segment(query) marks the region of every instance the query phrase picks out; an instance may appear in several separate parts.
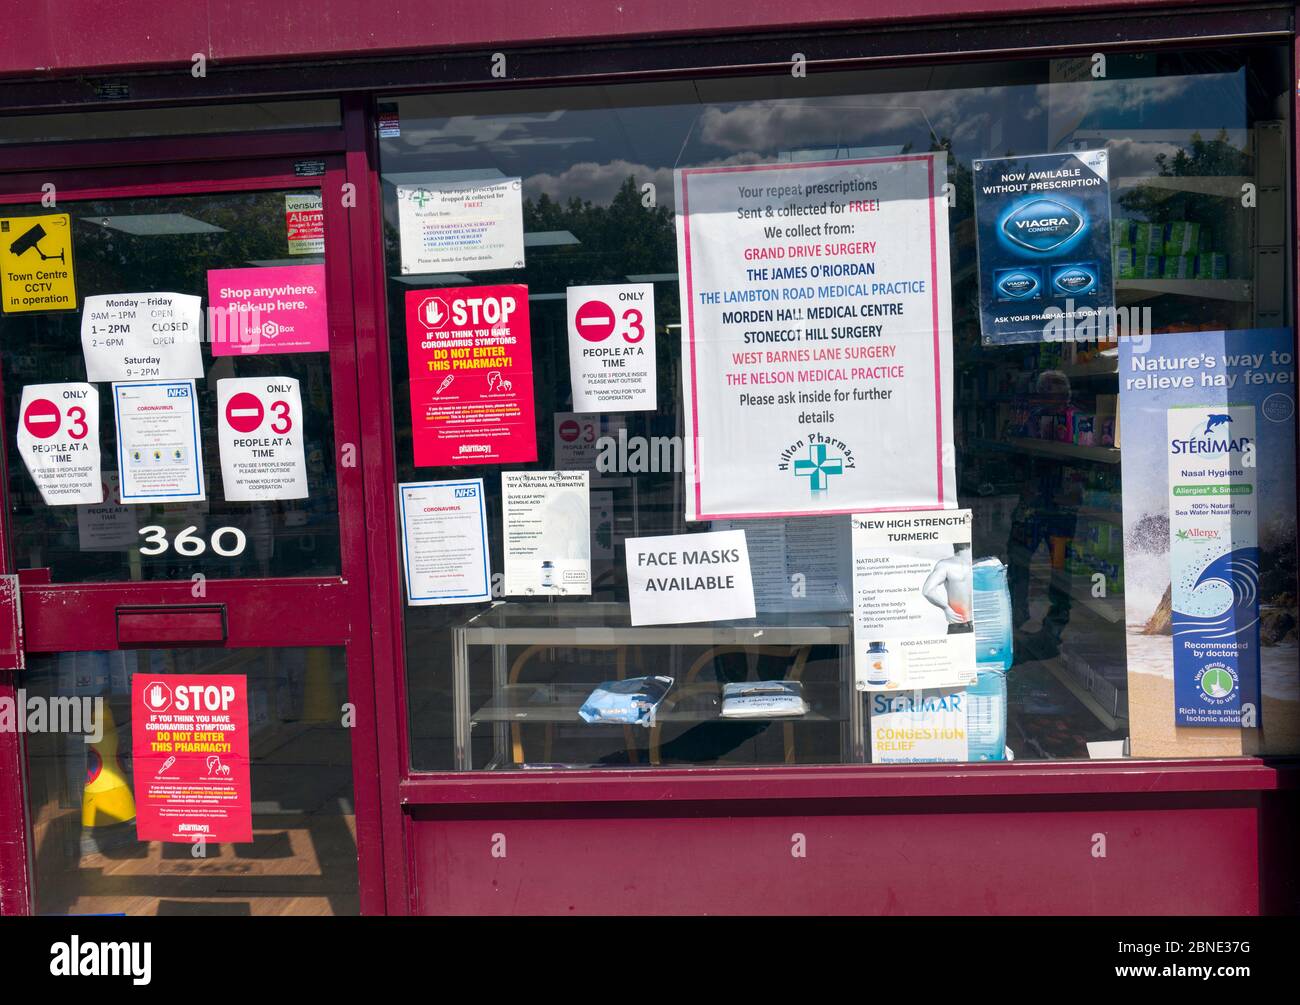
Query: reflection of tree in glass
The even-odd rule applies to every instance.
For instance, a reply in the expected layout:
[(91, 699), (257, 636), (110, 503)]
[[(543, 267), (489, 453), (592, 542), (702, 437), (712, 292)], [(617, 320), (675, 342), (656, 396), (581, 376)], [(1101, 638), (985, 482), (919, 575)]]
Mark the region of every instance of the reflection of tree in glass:
[[(1154, 223), (1189, 221), (1198, 223), (1209, 232), (1213, 250), (1228, 252), (1244, 246), (1245, 242), (1236, 236), (1247, 226), (1240, 198), (1177, 190), (1153, 185), (1140, 185), (1120, 196), (1119, 202), (1125, 211)], [(1250, 157), (1230, 143), (1226, 131), (1221, 130), (1215, 138), (1206, 141), (1198, 132), (1193, 134), (1189, 144), (1172, 154), (1159, 153), (1154, 156), (1156, 175), (1162, 177), (1243, 177), (1251, 175)], [(1242, 263), (1229, 254), (1229, 268), (1236, 272)]]
[[(529, 254), (527, 265), (530, 288), (540, 292), (561, 292), (568, 286), (627, 282), (627, 276), (676, 272), (676, 251), (673, 213), (665, 206), (644, 207), (638, 181), (630, 175), (607, 206), (575, 198), (561, 204), (544, 193), (523, 203), (525, 232), (570, 231), (581, 243)], [(671, 284), (656, 284), (656, 317), (660, 326), (677, 321), (678, 303), (676, 288)]]

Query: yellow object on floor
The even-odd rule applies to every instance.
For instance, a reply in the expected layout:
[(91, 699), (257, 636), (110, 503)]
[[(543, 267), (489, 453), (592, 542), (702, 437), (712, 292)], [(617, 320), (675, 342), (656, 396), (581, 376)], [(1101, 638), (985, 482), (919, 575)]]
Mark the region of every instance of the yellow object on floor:
[(87, 778), (82, 801), (82, 826), (88, 828), (108, 826), (133, 820), (137, 813), (132, 793), (118, 756), (118, 735), (111, 711), (105, 703), (102, 707), (103, 723), (103, 735), (99, 741), (90, 744)]

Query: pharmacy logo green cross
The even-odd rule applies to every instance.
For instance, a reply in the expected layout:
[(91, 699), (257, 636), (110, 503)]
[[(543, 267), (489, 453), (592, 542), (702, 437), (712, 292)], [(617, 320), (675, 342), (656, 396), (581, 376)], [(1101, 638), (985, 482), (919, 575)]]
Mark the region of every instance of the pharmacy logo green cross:
[(829, 458), (827, 448), (824, 444), (814, 444), (809, 446), (809, 458), (794, 461), (793, 469), (796, 476), (809, 478), (811, 491), (816, 492), (828, 489), (828, 475), (843, 473), (843, 458)]

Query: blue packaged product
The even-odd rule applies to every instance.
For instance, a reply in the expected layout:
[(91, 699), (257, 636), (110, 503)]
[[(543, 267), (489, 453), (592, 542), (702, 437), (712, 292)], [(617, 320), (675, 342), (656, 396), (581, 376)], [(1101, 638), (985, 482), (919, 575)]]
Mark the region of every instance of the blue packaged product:
[(977, 682), (967, 688), (967, 737), (968, 759), (972, 761), (1000, 761), (1005, 759), (1007, 711), (1007, 687), (1005, 674), (997, 666), (977, 665)]
[(993, 283), (999, 301), (1021, 301), (1041, 298), (1043, 287), (1040, 271), (1035, 268), (1018, 268), (994, 269)]
[(1095, 263), (1085, 262), (1052, 267), (1050, 282), (1054, 295), (1069, 297), (1096, 293), (1101, 278)]
[(648, 727), (654, 724), (656, 710), (675, 680), (670, 676), (647, 676), (618, 681), (608, 681), (597, 686), (579, 709), (579, 716), (588, 723), (610, 723)]
[(1005, 672), (1011, 669), (1013, 657), (1011, 602), (1006, 566), (997, 558), (988, 557), (975, 562), (972, 570), (974, 593), (973, 601), (977, 662), (983, 666), (992, 666)]

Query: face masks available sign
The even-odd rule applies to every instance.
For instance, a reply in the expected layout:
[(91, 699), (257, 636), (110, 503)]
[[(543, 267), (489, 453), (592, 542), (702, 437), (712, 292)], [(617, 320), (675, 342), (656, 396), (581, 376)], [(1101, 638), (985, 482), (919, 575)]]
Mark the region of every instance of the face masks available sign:
[(568, 287), (567, 295), (570, 371), (574, 410), (581, 412), (598, 412), (654, 410), (657, 406), (654, 294), (653, 283), (620, 285)]
[(414, 459), (417, 467), (494, 463), (530, 462), (537, 459), (527, 287), (520, 284), (407, 291), (406, 313)]
[(742, 529), (715, 532), (630, 539), (626, 540), (626, 564), (632, 625), (675, 624), (755, 618), (755, 601), (746, 536)]
[(303, 413), (298, 379), (284, 377), (263, 378), (228, 378), (217, 381), (218, 415), (218, 435), (225, 498), (229, 501), (287, 500), (308, 498), (308, 489), (302, 425)]
[(1094, 338), (1109, 333), (1114, 312), (1107, 152), (1101, 150), (1064, 154), (1047, 154), (974, 161), (982, 334), (985, 345), (1054, 340), (1068, 330), (1074, 338), (1090, 328)]
[(688, 520), (751, 516), (792, 516), (954, 506), (956, 501), (951, 430), (951, 345), (945, 155), (939, 153), (823, 163), (689, 169), (676, 171), (678, 252), (681, 271)]
[(154, 378), (200, 378), (204, 375), (200, 345), (202, 334), (201, 299), (197, 296), (169, 293), (95, 295), (86, 298), (82, 317), (81, 336), (88, 381), (121, 381)]
[(959, 686), (976, 681), (976, 653), (973, 614), (973, 564), (971, 558), (971, 510), (854, 515), (852, 523), (854, 639), (858, 690), (890, 691)]
[(1264, 711), (1294, 720), (1300, 710), (1294, 698), (1295, 648), (1283, 645), (1280, 615), (1290, 605), (1293, 586), (1261, 576), (1261, 570), (1285, 568), (1295, 550), (1290, 518), (1294, 513), (1295, 344), (1288, 329), (1219, 332), (1189, 332), (1120, 341), (1120, 411), (1124, 433), (1123, 474), (1128, 670), (1134, 754), (1164, 754), (1158, 730), (1168, 731), (1170, 707), (1177, 727), (1250, 727), (1260, 725)]
[(240, 675), (148, 675), (139, 671), (132, 679), (132, 752), (138, 840), (180, 843), (253, 841), (248, 731), (247, 677)]
[(104, 500), (100, 471), (101, 460), (99, 440), (99, 396), (95, 386), (84, 383), (27, 385), (22, 392), (17, 438), (19, 452), (46, 505), (95, 504)]

